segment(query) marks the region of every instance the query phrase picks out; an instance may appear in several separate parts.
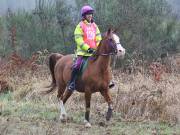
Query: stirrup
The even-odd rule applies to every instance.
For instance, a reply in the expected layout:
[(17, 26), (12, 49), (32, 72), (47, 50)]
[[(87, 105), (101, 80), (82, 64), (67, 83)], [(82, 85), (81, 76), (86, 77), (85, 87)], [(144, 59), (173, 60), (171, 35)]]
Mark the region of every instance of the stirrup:
[(76, 83), (72, 82), (68, 85), (68, 88), (67, 89), (71, 91), (74, 91), (75, 89), (75, 84)]

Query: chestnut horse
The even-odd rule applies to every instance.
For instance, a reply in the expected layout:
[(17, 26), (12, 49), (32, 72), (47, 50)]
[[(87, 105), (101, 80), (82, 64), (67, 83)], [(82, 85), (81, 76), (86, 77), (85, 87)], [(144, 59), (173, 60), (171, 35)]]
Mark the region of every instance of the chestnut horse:
[[(110, 65), (111, 54), (112, 55), (123, 56), (125, 55), (125, 49), (121, 46), (119, 37), (110, 29), (108, 29), (108, 30), (101, 41), (96, 51), (93, 56), (89, 57), (88, 64), (86, 68), (81, 76), (76, 82), (76, 90), (79, 92), (84, 92), (85, 94), (85, 102), (86, 106), (85, 119), (85, 127), (91, 127), (91, 125), (89, 121), (90, 107), (90, 102), (92, 93), (98, 92), (102, 93), (101, 94), (105, 99), (105, 100), (108, 104), (108, 109), (106, 117), (106, 120), (110, 120), (110, 119), (112, 115), (113, 106), (112, 105), (112, 101), (108, 86), (111, 78)], [(49, 93), (51, 92), (56, 88), (54, 87), (58, 87), (58, 94), (57, 96), (59, 100), (60, 109), (61, 113), (60, 118), (62, 120), (66, 119), (66, 112), (64, 106), (67, 100), (71, 95), (70, 91), (66, 89), (66, 87), (71, 76), (71, 70), (73, 62), (73, 58), (72, 55), (63, 55), (55, 53), (50, 55), (49, 60), (49, 67), (51, 72), (52, 78), (52, 80), (51, 89), (45, 92)]]

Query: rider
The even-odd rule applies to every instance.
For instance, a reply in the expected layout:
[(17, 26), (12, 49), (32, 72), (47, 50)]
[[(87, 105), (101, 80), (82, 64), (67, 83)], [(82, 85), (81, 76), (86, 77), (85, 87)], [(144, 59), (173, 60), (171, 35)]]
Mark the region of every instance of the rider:
[[(98, 27), (95, 23), (93, 19), (93, 16), (94, 10), (91, 6), (87, 5), (86, 5), (82, 7), (81, 11), (81, 15), (82, 19), (80, 23), (76, 26), (74, 33), (75, 41), (77, 45), (77, 49), (76, 52), (77, 58), (72, 68), (71, 78), (69, 83), (68, 86), (68, 90), (73, 91), (75, 90), (75, 83), (77, 76), (77, 74), (79, 70), (84, 58), (86, 58), (90, 56), (92, 56), (93, 53), (97, 48), (102, 38)], [(110, 85), (115, 85), (113, 84), (112, 84)]]

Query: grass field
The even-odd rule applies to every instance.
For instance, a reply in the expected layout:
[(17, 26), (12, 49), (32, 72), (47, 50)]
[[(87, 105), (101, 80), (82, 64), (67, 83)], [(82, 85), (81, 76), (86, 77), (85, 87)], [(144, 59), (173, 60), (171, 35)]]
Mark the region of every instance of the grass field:
[[(52, 135), (180, 135), (180, 75), (177, 71), (178, 67), (175, 66), (173, 72), (169, 73), (164, 72), (156, 75), (151, 72), (136, 72), (132, 74), (128, 74), (119, 70), (114, 70), (114, 79), (116, 86), (111, 91), (114, 107), (113, 118), (110, 122), (105, 121), (105, 117), (107, 109), (107, 104), (99, 93), (93, 94), (91, 102), (91, 110), (90, 121), (93, 127), (87, 130), (84, 126), (84, 113), (85, 109), (84, 104), (84, 95), (75, 91), (65, 105), (69, 120), (65, 123), (60, 122), (59, 117), (60, 113), (56, 96), (57, 95), (57, 91), (48, 95), (44, 95), (40, 94), (40, 91), (46, 90), (45, 86), (50, 85), (51, 79), (47, 66), (39, 65), (40, 66), (33, 65), (33, 62), (27, 62), (31, 65), (24, 64), (20, 65), (16, 63), (22, 60), (18, 56), (13, 63), (4, 68), (0, 71), (0, 135), (45, 135), (43, 134)], [(35, 67), (36, 71), (31, 70)]]
[[(83, 109), (83, 103), (79, 103), (76, 105), (71, 106), (71, 102), (68, 102), (67, 107), (68, 113), (70, 118), (65, 125), (58, 120), (59, 112), (56, 103), (53, 103), (52, 96), (51, 98), (45, 97), (47, 98), (41, 98), (41, 100), (35, 99), (28, 100), (24, 99), (17, 101), (13, 101), (13, 93), (8, 93), (0, 95), (1, 106), (2, 112), (1, 110), (0, 123), (0, 131), (2, 135), (10, 134), (15, 135), (24, 134), (28, 135), (35, 134), (62, 134), (67, 135), (65, 134), (74, 135), (93, 135), (91, 134), (98, 135), (137, 135), (135, 134), (144, 135), (158, 134), (169, 135), (180, 134), (180, 125), (177, 124), (173, 125), (166, 123), (154, 121), (155, 122), (149, 121), (138, 122), (126, 121), (122, 120), (120, 114), (116, 112), (114, 112), (113, 118), (110, 122), (106, 122), (104, 116), (105, 112), (99, 113), (94, 110), (98, 107), (93, 108), (91, 118), (92, 125), (93, 125), (91, 129), (84, 128), (83, 121), (84, 112)], [(78, 93), (75, 93), (76, 99), (81, 98), (81, 95), (78, 95)]]
[(180, 78), (179, 74), (163, 74), (162, 79), (158, 82), (154, 81), (152, 76), (140, 74), (127, 75), (123, 73), (119, 74), (115, 73), (114, 79), (116, 82), (116, 87), (111, 90), (115, 107), (113, 117), (110, 122), (105, 122), (105, 116), (107, 108), (107, 105), (99, 93), (95, 93), (92, 98), (91, 112), (90, 121), (91, 119), (92, 128), (88, 129), (84, 128), (84, 95), (77, 92), (75, 92), (66, 104), (66, 108), (69, 118), (66, 123), (61, 123), (59, 120), (59, 110), (55, 92), (51, 94), (43, 96), (38, 93), (46, 88), (43, 87), (50, 83), (49, 71), (45, 70), (38, 74), (30, 72), (25, 73), (21, 71), (5, 78), (11, 86), (8, 91), (1, 93), (0, 98), (0, 135), (45, 135), (43, 134), (52, 135), (102, 135), (153, 135), (180, 135), (180, 84), (179, 82)]

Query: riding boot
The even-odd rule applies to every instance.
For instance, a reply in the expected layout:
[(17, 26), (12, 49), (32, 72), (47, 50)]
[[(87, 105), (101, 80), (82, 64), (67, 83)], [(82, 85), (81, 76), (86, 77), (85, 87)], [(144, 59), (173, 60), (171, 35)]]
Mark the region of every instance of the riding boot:
[(68, 85), (68, 90), (73, 91), (75, 90), (75, 82), (77, 77), (78, 69), (74, 68), (72, 70), (71, 77), (70, 81)]
[(113, 88), (115, 85), (114, 81), (110, 81), (109, 85), (109, 89)]

